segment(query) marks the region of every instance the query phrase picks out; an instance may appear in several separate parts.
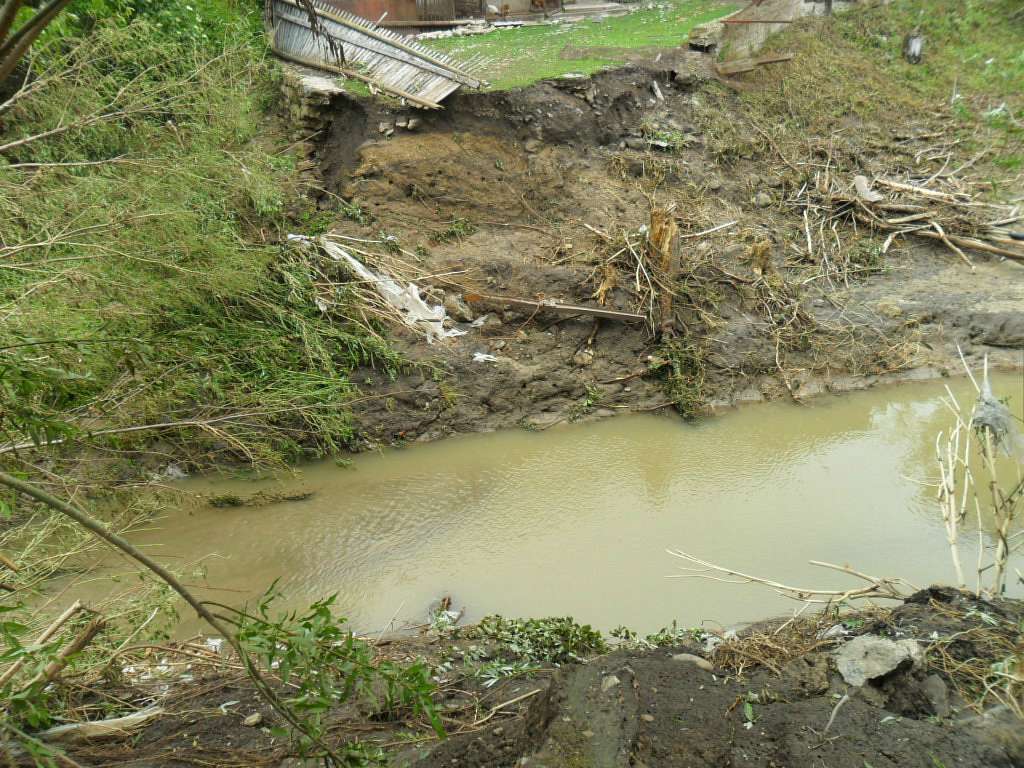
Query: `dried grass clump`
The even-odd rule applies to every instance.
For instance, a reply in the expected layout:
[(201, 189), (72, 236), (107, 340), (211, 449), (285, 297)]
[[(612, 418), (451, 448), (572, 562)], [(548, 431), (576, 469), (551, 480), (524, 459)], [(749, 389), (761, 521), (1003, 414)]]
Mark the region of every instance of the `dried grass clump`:
[(1012, 619), (973, 609), (963, 610), (932, 600), (932, 607), (937, 613), (970, 627), (932, 642), (925, 654), (929, 665), (948, 679), (960, 696), (974, 709), (980, 712), (994, 705), (1006, 706), (1019, 717), (1024, 718), (1024, 628), (1020, 618)]

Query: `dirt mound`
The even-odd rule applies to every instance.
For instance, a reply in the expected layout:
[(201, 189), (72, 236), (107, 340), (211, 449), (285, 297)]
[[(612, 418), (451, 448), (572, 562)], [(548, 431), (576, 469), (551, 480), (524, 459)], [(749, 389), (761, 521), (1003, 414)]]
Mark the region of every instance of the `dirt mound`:
[(695, 647), (660, 648), (644, 652), (622, 651), (559, 671), (518, 721), (440, 744), (419, 766), (532, 766), (550, 768), (593, 766), (602, 768), (751, 765), (769, 768), (893, 766), (931, 768), (956, 765), (992, 768), (1024, 765), (1024, 730), (1009, 710), (997, 707), (981, 718), (965, 708), (959, 681), (944, 661), (950, 642), (958, 659), (994, 660), (991, 652), (979, 639), (1004, 631), (1009, 642), (1017, 639), (1024, 606), (1011, 602), (997, 604), (976, 600), (950, 589), (933, 588), (917, 594), (890, 614), (873, 621), (850, 620), (871, 637), (913, 639), (929, 651), (925, 663), (901, 666), (857, 689), (847, 684), (835, 666), (836, 639), (822, 639), (819, 650), (791, 657), (776, 673), (755, 662), (748, 675), (712, 666), (718, 657)]
[[(544, 698), (535, 701), (520, 728), (497, 727), (468, 739), (455, 738), (439, 746), (420, 766), (593, 766), (601, 768), (675, 766), (718, 768), (728, 765), (817, 768), (823, 765), (861, 768), (865, 765), (933, 768), (937, 765), (992, 767), (1021, 765), (996, 739), (979, 738), (973, 724), (949, 725), (928, 717), (905, 717), (883, 708), (872, 697), (877, 692), (855, 693), (840, 707), (830, 729), (825, 730), (838, 702), (849, 689), (829, 667), (826, 654), (816, 654), (792, 663), (780, 678), (762, 671), (741, 682), (673, 658), (693, 649), (680, 648), (655, 650), (641, 655), (620, 651), (589, 665), (569, 668), (557, 674)], [(888, 680), (887, 687), (900, 692), (905, 685), (925, 709), (930, 706), (914, 680)]]
[[(560, 638), (581, 636), (575, 633), (479, 635), (479, 626), (378, 640), (377, 652), (390, 660), (424, 659), (435, 671), (438, 687), (434, 698), (448, 735), (439, 741), (423, 717), (380, 718), (351, 702), (330, 712), (331, 738), (385, 750), (391, 765), (424, 768), (579, 768), (663, 768), (745, 765), (773, 768), (951, 767), (1000, 768), (1024, 765), (1024, 729), (1019, 718), (1021, 689), (1008, 686), (998, 670), (1019, 650), (1024, 609), (1022, 601), (984, 601), (952, 589), (935, 587), (920, 592), (892, 610), (821, 614), (759, 623), (732, 638), (678, 632), (631, 641), (608, 654), (603, 640), (583, 655), (583, 663), (537, 664), (523, 672), (524, 653), (558, 653)], [(132, 702), (161, 685), (162, 716), (131, 737), (69, 745), (70, 756), (80, 765), (263, 765), (269, 768), (306, 766), (272, 730), (281, 723), (241, 672), (226, 659), (223, 668), (195, 663), (184, 680), (123, 685), (114, 681), (110, 693)], [(877, 668), (865, 684), (854, 686), (840, 657), (867, 638), (875, 647), (914, 648), (907, 657)], [(508, 675), (481, 675), (482, 666), (508, 668)], [(514, 622), (520, 634), (541, 620)]]

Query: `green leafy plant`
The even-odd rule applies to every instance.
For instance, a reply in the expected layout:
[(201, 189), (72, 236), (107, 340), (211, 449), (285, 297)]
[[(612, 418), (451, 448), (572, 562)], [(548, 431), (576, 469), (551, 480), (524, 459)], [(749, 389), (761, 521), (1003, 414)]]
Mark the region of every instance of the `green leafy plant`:
[(658, 369), (663, 377), (666, 395), (671, 399), (680, 415), (690, 419), (697, 415), (704, 403), (705, 391), (705, 369), (702, 350), (694, 344), (674, 339), (662, 343), (659, 352), (664, 362)]
[(485, 617), (477, 626), (466, 630), (470, 636), (495, 643), (495, 654), (538, 663), (555, 663), (578, 662), (590, 655), (607, 651), (609, 647), (600, 632), (587, 625), (581, 625), (569, 617), (534, 619), (509, 619), (495, 615)]
[[(428, 666), (423, 662), (401, 665), (377, 658), (372, 645), (354, 635), (345, 620), (332, 614), (335, 596), (318, 601), (304, 611), (272, 615), (272, 603), (281, 596), (274, 584), (261, 598), (253, 609), (236, 613), (237, 640), (246, 651), (276, 673), (292, 690), (284, 701), (301, 719), (308, 732), (280, 731), (278, 735), (291, 737), (302, 754), (307, 754), (313, 746), (310, 735), (322, 740), (326, 733), (326, 718), (332, 708), (351, 701), (370, 709), (371, 716), (384, 719), (395, 719), (409, 714), (426, 715), (437, 735), (444, 736), (444, 730), (432, 700), (435, 689)], [(349, 744), (345, 754), (355, 762), (375, 757), (360, 744)]]
[(701, 630), (696, 628), (681, 628), (674, 622), (668, 627), (663, 627), (655, 632), (642, 637), (635, 631), (623, 626), (616, 627), (609, 632), (610, 636), (617, 639), (624, 645), (628, 647), (653, 648), (676, 646), (689, 641), (701, 642), (705, 633)]
[(436, 232), (431, 235), (431, 240), (436, 243), (448, 243), (454, 241), (459, 241), (471, 235), (477, 231), (477, 226), (465, 218), (454, 218), (445, 229)]
[(641, 127), (641, 133), (648, 146), (670, 152), (679, 152), (692, 144), (694, 140), (679, 130), (663, 128), (649, 123), (644, 123)]
[(372, 214), (366, 211), (358, 202), (354, 201), (343, 201), (340, 205), (341, 212), (344, 217), (363, 226), (368, 226), (374, 222), (374, 218)]
[(515, 661), (493, 660), (479, 665), (472, 671), (472, 675), (482, 680), (485, 688), (492, 687), (501, 680), (516, 677), (528, 676), (542, 668), (537, 662), (525, 661)]
[(79, 396), (90, 378), (87, 374), (79, 374), (65, 369), (46, 356), (41, 357), (37, 354), (34, 359), (19, 354), (12, 354), (0, 360), (0, 437), (9, 442), (27, 436), (32, 443), (38, 444), (68, 436), (75, 431), (61, 412)]
[(569, 407), (568, 416), (569, 421), (573, 422), (577, 421), (590, 412), (602, 402), (605, 397), (605, 393), (598, 386), (588, 383), (585, 387), (585, 393), (583, 399)]

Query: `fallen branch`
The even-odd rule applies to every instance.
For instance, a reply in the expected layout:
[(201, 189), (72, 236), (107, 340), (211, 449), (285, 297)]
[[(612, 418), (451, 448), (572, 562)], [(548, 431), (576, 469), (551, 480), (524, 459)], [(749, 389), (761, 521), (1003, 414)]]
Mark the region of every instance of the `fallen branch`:
[[(965, 248), (996, 254), (1015, 261), (1024, 262), (1024, 252), (1010, 250), (981, 241), (976, 239), (947, 234), (946, 238), (950, 242)], [(908, 229), (888, 224), (885, 220), (875, 217), (871, 217), (855, 212), (854, 217), (863, 224), (890, 231), (897, 231), (901, 234), (910, 234), (927, 239), (943, 241), (943, 237), (936, 232), (926, 229)]]
[(493, 707), (486, 716), (481, 719), (471, 723), (471, 727), (478, 726), (488, 721), (499, 711), (533, 696), (543, 691), (543, 689), (538, 688)]
[[(868, 582), (868, 586), (843, 590), (832, 590), (815, 588), (795, 587), (714, 564), (679, 550), (667, 550), (668, 554), (695, 564), (699, 568), (683, 568), (694, 572), (668, 577), (673, 578), (698, 577), (738, 584), (755, 583), (767, 586), (780, 594), (806, 602), (825, 603), (843, 602), (855, 599), (879, 598), (901, 600), (909, 595), (896, 585), (903, 582), (897, 579), (877, 578), (846, 567), (815, 561), (809, 561), (814, 565), (831, 568), (854, 576)], [(720, 573), (740, 580), (732, 581), (711, 575), (707, 572)]]
[(106, 620), (101, 617), (97, 617), (90, 622), (70, 643), (61, 649), (56, 658), (25, 685), (22, 690), (27, 690), (38, 684), (45, 685), (54, 681), (75, 655), (81, 652), (106, 625)]

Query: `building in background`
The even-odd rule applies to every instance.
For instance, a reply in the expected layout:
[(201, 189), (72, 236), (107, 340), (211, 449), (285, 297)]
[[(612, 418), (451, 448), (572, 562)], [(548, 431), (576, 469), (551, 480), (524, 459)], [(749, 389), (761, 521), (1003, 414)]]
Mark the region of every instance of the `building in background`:
[(562, 0), (325, 0), (326, 4), (349, 12), (384, 26), (414, 31), (453, 26), (481, 19), (496, 20), (502, 19), (527, 20), (531, 18), (542, 18), (547, 14), (562, 11)]

